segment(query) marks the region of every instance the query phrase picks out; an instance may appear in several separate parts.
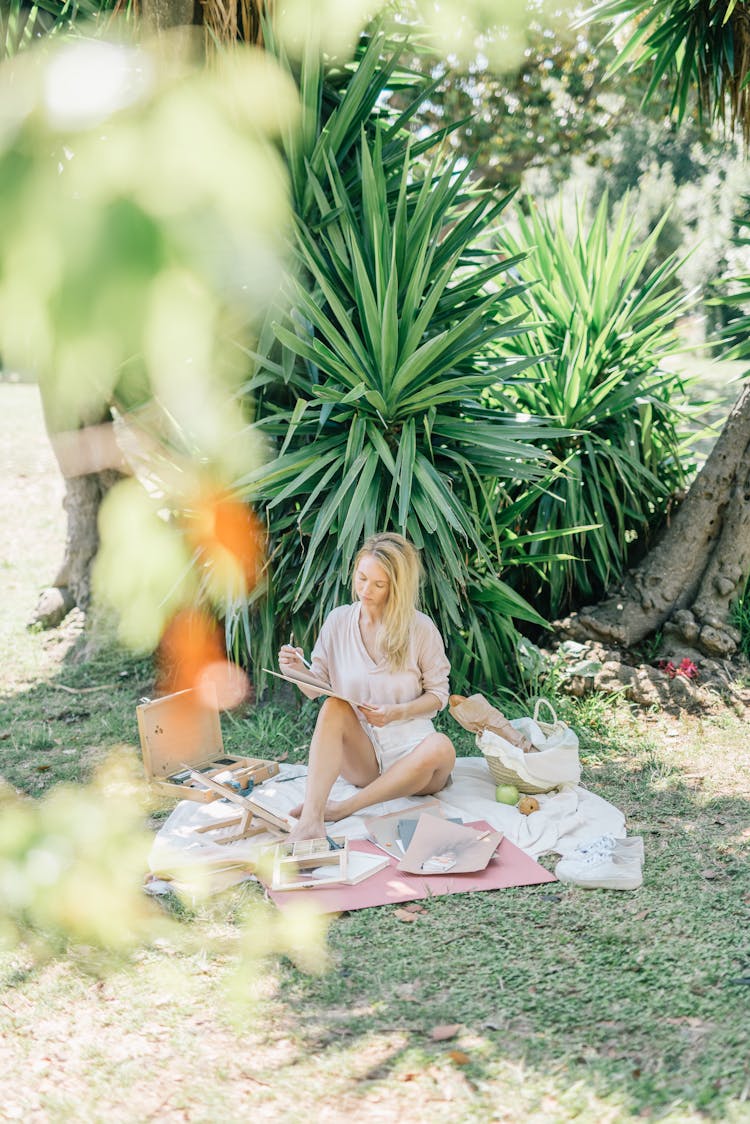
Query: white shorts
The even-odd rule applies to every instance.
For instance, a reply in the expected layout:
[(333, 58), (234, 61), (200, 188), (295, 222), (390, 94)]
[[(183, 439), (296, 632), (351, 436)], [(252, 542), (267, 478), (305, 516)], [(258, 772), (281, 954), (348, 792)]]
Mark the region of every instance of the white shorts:
[(406, 756), (431, 734), (435, 732), (433, 722), (427, 718), (416, 718), (402, 722), (389, 724), (383, 727), (374, 727), (366, 723), (364, 725), (365, 730), (372, 742), (381, 774), (402, 758)]

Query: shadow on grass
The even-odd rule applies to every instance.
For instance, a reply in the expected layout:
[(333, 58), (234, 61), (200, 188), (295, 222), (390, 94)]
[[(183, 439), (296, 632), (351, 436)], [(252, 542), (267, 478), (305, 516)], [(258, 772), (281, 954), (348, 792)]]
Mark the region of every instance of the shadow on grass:
[[(38, 796), (60, 782), (85, 783), (93, 770), (115, 747), (130, 747), (137, 761), (141, 755), (135, 707), (146, 697), (155, 697), (153, 661), (149, 658), (138, 658), (113, 645), (101, 650), (85, 663), (78, 659), (79, 644), (68, 649), (53, 676), (21, 691), (0, 693), (0, 777), (27, 795)], [(295, 761), (304, 759), (315, 719), (314, 705), (307, 703), (301, 707), (280, 692), (274, 703), (257, 705), (252, 701), (220, 717), (225, 751)]]
[[(397, 1035), (399, 1042), (356, 1078), (354, 1096), (365, 1098), (374, 1088), (432, 1068), (457, 1070), (492, 1119), (513, 1072), (555, 1094), (568, 1119), (583, 1111), (590, 1096), (602, 1098), (626, 1115), (695, 1114), (718, 1120), (743, 1112), (749, 1086), (750, 949), (747, 940), (747, 909), (750, 897), (745, 831), (750, 821), (750, 803), (738, 796), (709, 799), (655, 748), (611, 739), (599, 728), (582, 737), (583, 757), (592, 764), (583, 781), (626, 812), (631, 833), (644, 835), (646, 856), (644, 887), (634, 892), (583, 891), (560, 883), (430, 900), (416, 922), (406, 925), (389, 906), (341, 916), (331, 927), (330, 942), (336, 968), (321, 978), (304, 976), (287, 964), (282, 971), (283, 1016), (305, 1051), (334, 1066), (342, 1051), (359, 1056), (373, 1036)], [(152, 664), (109, 650), (84, 665), (66, 657), (54, 678), (1, 700), (0, 774), (32, 796), (61, 781), (81, 781), (112, 746), (126, 744), (139, 754), (134, 706), (153, 689)], [(222, 719), (226, 749), (302, 760), (317, 708), (277, 705), (248, 707)], [(476, 753), (472, 739), (442, 715), (438, 724), (451, 733), (461, 754)], [(452, 1039), (432, 1041), (433, 1028), (453, 1023), (459, 1028)]]
[[(555, 1089), (606, 1098), (627, 1115), (657, 1115), (671, 1110), (723, 1119), (749, 1095), (750, 997), (747, 915), (750, 896), (746, 841), (740, 835), (749, 822), (750, 804), (740, 797), (705, 801), (675, 772), (666, 771), (653, 752), (642, 760), (610, 762), (597, 776), (597, 792), (631, 812), (631, 831), (645, 836), (644, 885), (636, 892), (586, 891), (559, 883), (432, 900), (416, 922), (406, 925), (387, 907), (345, 915), (333, 924), (330, 940), (339, 966), (330, 975), (316, 980), (288, 969), (284, 998), (308, 1049), (324, 1054), (372, 1035), (400, 1031), (408, 1041), (358, 1081), (363, 1096), (373, 1083), (407, 1076), (435, 1064), (459, 1065), (462, 1074), (493, 1106), (491, 1089), (503, 1089), (508, 1065), (526, 1067), (528, 1083), (554, 1075)], [(461, 1028), (450, 1041), (432, 1042), (433, 1028), (458, 1023)]]
[[(0, 776), (26, 794), (38, 796), (58, 782), (86, 782), (92, 770), (115, 746), (138, 745), (135, 708), (141, 697), (153, 691), (153, 674), (150, 661), (135, 658), (119, 649), (107, 648), (84, 664), (78, 658), (79, 642), (68, 648), (52, 676), (25, 689), (0, 694)], [(45, 641), (52, 642), (51, 634)]]

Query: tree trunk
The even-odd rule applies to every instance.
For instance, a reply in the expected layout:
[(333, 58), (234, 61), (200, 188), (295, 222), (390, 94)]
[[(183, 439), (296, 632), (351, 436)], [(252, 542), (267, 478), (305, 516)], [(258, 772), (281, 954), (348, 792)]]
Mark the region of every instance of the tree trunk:
[(262, 17), (270, 12), (272, 5), (271, 0), (141, 0), (142, 21), (147, 30), (158, 34), (179, 27), (204, 26), (209, 36), (209, 42), (230, 43), (240, 40), (261, 46), (263, 41)]
[(76, 606), (85, 612), (89, 609), (91, 594), (91, 568), (99, 546), (98, 525), (98, 514), (102, 499), (114, 483), (121, 478), (121, 474), (113, 470), (99, 472), (65, 479), (65, 496), (63, 503), (67, 516), (67, 529), (65, 551), (60, 567), (51, 585), (41, 594), (30, 623), (49, 628), (57, 625)]
[[(55, 628), (73, 607), (88, 611), (91, 599), (91, 569), (99, 546), (98, 515), (102, 499), (126, 469), (113, 438), (109, 418), (80, 418), (81, 430), (60, 434), (57, 422), (60, 403), (56, 403), (54, 389), (40, 385), (48, 433), (65, 481), (66, 494), (63, 502), (67, 515), (67, 531), (64, 557), (52, 584), (41, 594), (30, 623)], [(144, 29), (154, 34), (175, 33), (175, 29), (203, 24), (206, 15), (211, 30), (222, 40), (235, 39), (240, 32), (251, 41), (260, 40), (260, 16), (269, 0), (242, 0), (226, 4), (218, 0), (141, 0), (140, 8)], [(171, 39), (174, 49), (179, 54), (185, 45), (178, 39)]]
[(182, 27), (201, 23), (199, 0), (141, 0), (141, 8), (143, 23), (148, 31), (158, 33), (163, 32), (175, 27)]
[(94, 424), (82, 425), (80, 429), (55, 433), (56, 402), (53, 394), (41, 384), (40, 388), (48, 435), (65, 483), (64, 507), (67, 515), (66, 545), (62, 562), (50, 586), (42, 592), (30, 623), (54, 628), (75, 606), (86, 612), (89, 608), (91, 596), (91, 568), (99, 546), (98, 515), (103, 497), (128, 469), (115, 438), (109, 413)]
[(631, 648), (663, 625), (667, 652), (690, 648), (714, 657), (729, 657), (736, 651), (740, 636), (730, 622), (732, 602), (742, 593), (750, 568), (750, 383), (742, 391), (710, 455), (664, 535), (635, 570), (629, 573), (619, 590), (596, 606), (586, 608), (559, 623), (558, 629), (578, 639), (593, 639), (613, 647)]

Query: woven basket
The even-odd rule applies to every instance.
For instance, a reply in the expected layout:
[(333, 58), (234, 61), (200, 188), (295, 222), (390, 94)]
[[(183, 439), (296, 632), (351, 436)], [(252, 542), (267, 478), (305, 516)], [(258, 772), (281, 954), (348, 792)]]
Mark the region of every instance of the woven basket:
[(528, 782), (512, 770), (505, 767), (498, 758), (485, 754), (485, 758), (491, 775), (497, 785), (506, 784), (515, 786), (520, 793), (527, 795), (538, 795), (546, 793), (556, 786), (545, 788), (538, 787)]
[[(483, 751), (484, 756), (491, 775), (496, 785), (507, 784), (515, 786), (522, 793), (526, 795), (538, 795), (546, 793), (559, 786), (553, 784), (543, 787), (536, 786), (527, 781), (514, 771), (503, 765), (499, 758)], [(535, 704), (533, 717), (546, 736), (559, 731), (566, 725), (559, 720), (550, 701), (540, 697)], [(542, 705), (548, 707), (553, 719), (552, 723), (539, 720), (539, 712)]]

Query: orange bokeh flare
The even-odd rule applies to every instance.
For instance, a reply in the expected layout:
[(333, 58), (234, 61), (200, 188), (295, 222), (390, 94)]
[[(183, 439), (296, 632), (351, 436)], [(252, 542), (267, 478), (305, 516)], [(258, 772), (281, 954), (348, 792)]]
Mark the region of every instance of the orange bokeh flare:
[(250, 688), (248, 677), (242, 669), (227, 659), (221, 628), (209, 614), (200, 610), (182, 610), (172, 618), (162, 637), (157, 656), (157, 686), (160, 694), (168, 694), (189, 689), (195, 690), (199, 701), (203, 706), (230, 709), (237, 706), (247, 698)]
[(188, 538), (217, 569), (223, 569), (228, 561), (243, 584), (246, 593), (250, 592), (261, 578), (266, 552), (266, 536), (265, 529), (256, 514), (247, 504), (218, 492), (208, 492), (197, 498), (195, 505), (186, 522), (186, 533)]

